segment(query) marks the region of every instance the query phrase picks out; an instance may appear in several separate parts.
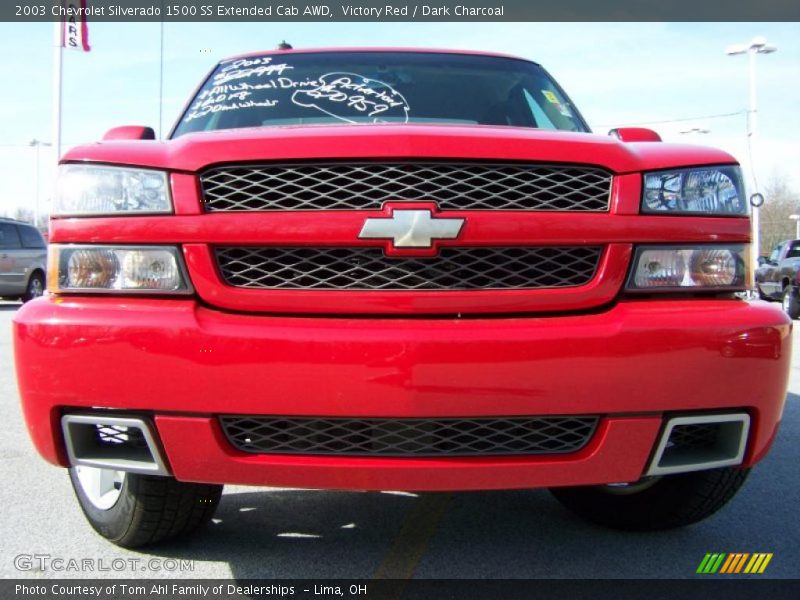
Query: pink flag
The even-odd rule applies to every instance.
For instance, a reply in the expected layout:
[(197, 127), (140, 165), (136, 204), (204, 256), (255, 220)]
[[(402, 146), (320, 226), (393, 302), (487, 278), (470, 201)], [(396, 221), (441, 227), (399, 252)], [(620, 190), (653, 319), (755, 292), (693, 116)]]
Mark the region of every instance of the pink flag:
[(87, 10), (87, 0), (62, 0), (62, 5), (65, 10), (65, 15), (62, 22), (62, 46), (66, 48), (75, 50), (90, 51), (88, 35), (88, 27), (86, 18)]

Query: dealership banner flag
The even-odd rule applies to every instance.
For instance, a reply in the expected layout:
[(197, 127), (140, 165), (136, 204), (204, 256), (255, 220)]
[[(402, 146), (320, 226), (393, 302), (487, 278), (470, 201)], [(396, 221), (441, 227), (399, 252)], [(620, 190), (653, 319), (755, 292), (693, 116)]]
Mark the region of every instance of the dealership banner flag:
[(62, 26), (62, 46), (66, 48), (75, 50), (90, 51), (88, 35), (88, 27), (86, 18), (87, 10), (87, 0), (62, 0), (63, 15)]

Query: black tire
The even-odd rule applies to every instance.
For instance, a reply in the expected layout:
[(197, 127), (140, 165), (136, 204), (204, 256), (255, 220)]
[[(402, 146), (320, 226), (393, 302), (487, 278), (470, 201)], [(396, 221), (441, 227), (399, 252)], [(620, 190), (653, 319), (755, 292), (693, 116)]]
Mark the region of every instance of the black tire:
[(625, 488), (606, 486), (563, 488), (554, 488), (550, 490), (557, 500), (581, 517), (598, 524), (615, 529), (649, 531), (677, 528), (692, 524), (711, 516), (726, 504), (742, 486), (749, 473), (749, 469), (723, 468), (718, 469), (664, 476), (649, 481), (644, 480)]
[(800, 317), (800, 298), (798, 298), (798, 289), (790, 285), (788, 285), (784, 288), (782, 300), (782, 306), (785, 313), (793, 320)]
[(134, 548), (189, 534), (210, 521), (220, 500), (223, 486), (217, 485), (180, 482), (170, 477), (126, 473), (118, 499), (114, 505), (107, 509), (100, 509), (88, 498), (78, 478), (75, 468), (69, 468), (70, 476), (74, 490), (82, 510), (92, 527), (102, 536), (120, 547)]
[(44, 276), (39, 272), (35, 272), (30, 276), (25, 293), (21, 296), (22, 302), (27, 302), (43, 295), (45, 288)]

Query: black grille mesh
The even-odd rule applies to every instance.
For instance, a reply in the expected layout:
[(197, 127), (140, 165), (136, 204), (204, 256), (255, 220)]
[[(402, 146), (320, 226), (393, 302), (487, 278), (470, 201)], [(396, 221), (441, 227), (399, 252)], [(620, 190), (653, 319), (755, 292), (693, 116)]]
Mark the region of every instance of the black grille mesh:
[(325, 418), (246, 416), (221, 416), (220, 422), (229, 441), (236, 449), (252, 453), (375, 456), (468, 456), (557, 454), (575, 452), (588, 443), (598, 423), (597, 416), (457, 418), (425, 419)]
[(716, 443), (720, 430), (720, 424), (716, 423), (700, 424), (684, 424), (674, 426), (670, 434), (669, 441), (669, 447), (689, 448), (696, 449), (713, 447)]
[(438, 163), (326, 163), (322, 164), (278, 164), (211, 167), (200, 175), (206, 211), (329, 210), (379, 209), (385, 201), (420, 200), (436, 201), (441, 210), (608, 211), (612, 175), (597, 167), (520, 164)]
[(578, 286), (588, 283), (594, 276), (602, 251), (601, 247), (568, 247), (442, 248), (438, 256), (430, 258), (388, 257), (378, 248), (231, 247), (217, 247), (215, 251), (218, 264), (225, 281), (231, 286), (266, 289), (389, 290), (521, 289), (531, 289)]

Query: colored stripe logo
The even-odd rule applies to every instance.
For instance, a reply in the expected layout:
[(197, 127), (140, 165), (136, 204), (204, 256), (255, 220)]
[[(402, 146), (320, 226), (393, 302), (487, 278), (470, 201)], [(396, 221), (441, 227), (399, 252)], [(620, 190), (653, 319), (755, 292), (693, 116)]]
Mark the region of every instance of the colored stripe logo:
[(701, 574), (762, 574), (773, 557), (773, 553), (707, 553), (704, 557), (697, 569), (696, 573)]

